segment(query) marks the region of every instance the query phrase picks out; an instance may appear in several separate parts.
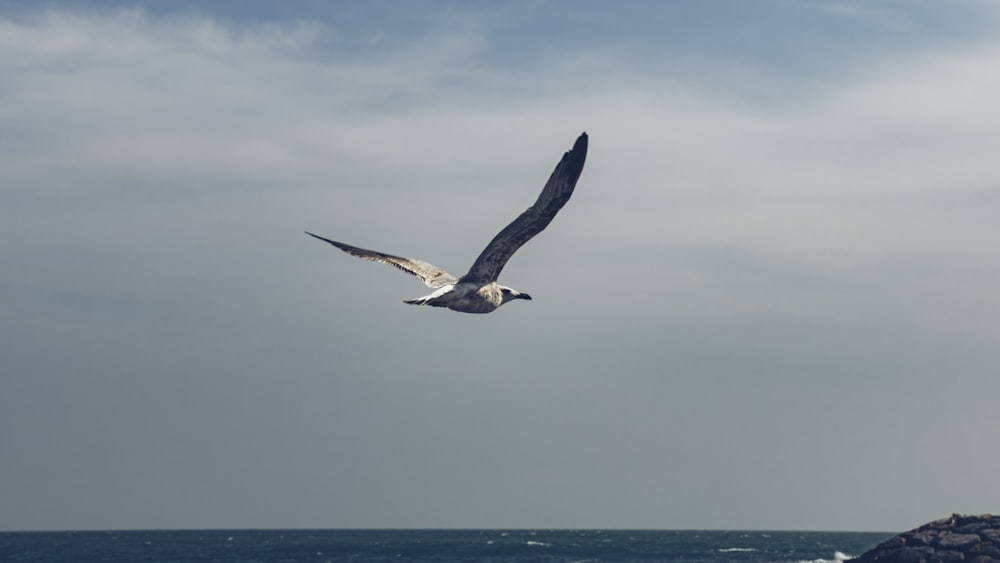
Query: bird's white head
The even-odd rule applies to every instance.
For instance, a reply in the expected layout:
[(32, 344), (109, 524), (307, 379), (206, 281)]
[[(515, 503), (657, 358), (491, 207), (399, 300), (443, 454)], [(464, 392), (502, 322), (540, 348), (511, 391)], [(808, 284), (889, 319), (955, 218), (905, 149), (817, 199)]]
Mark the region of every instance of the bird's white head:
[(532, 299), (529, 294), (520, 292), (509, 287), (503, 286), (498, 286), (501, 291), (501, 296), (502, 298), (501, 305), (511, 301), (519, 299), (530, 300)]

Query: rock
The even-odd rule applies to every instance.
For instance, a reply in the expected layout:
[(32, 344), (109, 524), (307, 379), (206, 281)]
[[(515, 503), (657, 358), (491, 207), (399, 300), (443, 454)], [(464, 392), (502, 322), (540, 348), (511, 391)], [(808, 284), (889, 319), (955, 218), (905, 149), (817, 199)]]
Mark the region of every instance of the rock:
[(928, 563), (954, 563), (960, 561), (964, 561), (965, 556), (962, 552), (954, 551), (937, 551), (928, 559)]
[(904, 538), (901, 536), (897, 536), (897, 538), (901, 539), (908, 544), (916, 546), (931, 545), (934, 541), (938, 539), (938, 533), (933, 530), (924, 530), (915, 532), (908, 538)]
[(903, 547), (896, 555), (895, 561), (899, 563), (924, 563), (928, 561), (931, 556), (935, 555), (935, 550), (930, 547)]
[(846, 563), (1000, 563), (1000, 516), (987, 515), (975, 516), (954, 514), (950, 517), (934, 521), (889, 539), (867, 552)]
[(938, 539), (936, 547), (946, 549), (960, 549), (969, 547), (980, 542), (980, 537), (976, 534), (963, 534), (954, 533), (942, 536)]
[(978, 555), (985, 555), (994, 558), (1000, 559), (1000, 546), (998, 546), (992, 542), (983, 542), (970, 547), (969, 552)]

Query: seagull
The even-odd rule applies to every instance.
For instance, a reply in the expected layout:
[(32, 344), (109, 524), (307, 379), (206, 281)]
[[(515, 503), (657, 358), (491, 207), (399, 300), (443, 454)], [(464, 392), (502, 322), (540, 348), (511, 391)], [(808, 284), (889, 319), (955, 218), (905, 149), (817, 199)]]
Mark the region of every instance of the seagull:
[(457, 278), (444, 270), (425, 261), (406, 258), (362, 248), (335, 241), (306, 231), (306, 234), (326, 242), (355, 257), (391, 265), (418, 278), (435, 291), (425, 296), (403, 302), (408, 304), (447, 308), (455, 311), (469, 313), (491, 313), (505, 303), (516, 300), (532, 300), (530, 295), (497, 283), (499, 274), (512, 255), (524, 244), (547, 227), (560, 209), (566, 204), (573, 192), (584, 165), (588, 144), (588, 135), (584, 133), (579, 136), (571, 150), (565, 153), (546, 183), (535, 203), (522, 213), (495, 236), (484, 249), (464, 276)]

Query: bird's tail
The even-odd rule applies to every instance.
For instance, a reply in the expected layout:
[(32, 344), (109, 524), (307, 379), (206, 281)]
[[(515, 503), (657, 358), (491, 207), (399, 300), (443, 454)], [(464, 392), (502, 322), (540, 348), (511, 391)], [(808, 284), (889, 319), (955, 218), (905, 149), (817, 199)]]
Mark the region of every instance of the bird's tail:
[(450, 305), (445, 301), (438, 299), (437, 296), (432, 294), (423, 297), (405, 300), (402, 302), (412, 305), (424, 305), (434, 307), (447, 307)]
[(437, 289), (433, 293), (414, 299), (404, 300), (404, 303), (414, 305), (426, 305), (438, 307), (448, 307), (447, 299), (440, 299), (447, 294), (453, 291), (454, 285), (450, 284)]

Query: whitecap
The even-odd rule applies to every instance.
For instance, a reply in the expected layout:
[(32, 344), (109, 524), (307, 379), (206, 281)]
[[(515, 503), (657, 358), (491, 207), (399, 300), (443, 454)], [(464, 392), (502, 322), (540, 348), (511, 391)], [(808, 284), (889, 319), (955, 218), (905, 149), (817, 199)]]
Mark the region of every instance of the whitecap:
[(853, 558), (854, 556), (839, 551), (835, 551), (832, 559), (828, 559), (802, 560), (796, 563), (843, 563), (843, 562)]
[(724, 553), (735, 552), (754, 552), (758, 550), (754, 548), (721, 548), (716, 550), (716, 551)]
[(549, 543), (543, 542), (539, 542), (530, 540), (526, 542), (526, 545), (549, 547), (553, 544)]

